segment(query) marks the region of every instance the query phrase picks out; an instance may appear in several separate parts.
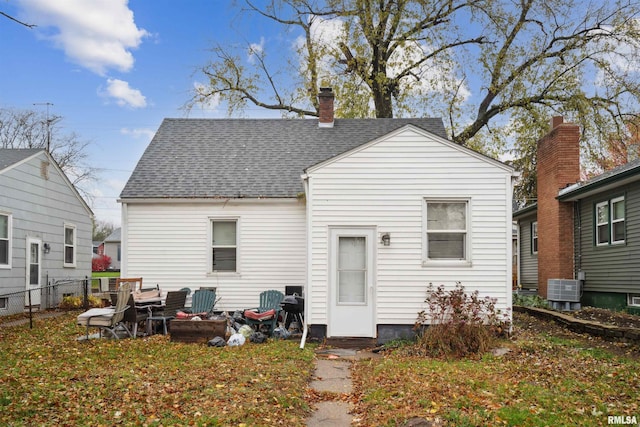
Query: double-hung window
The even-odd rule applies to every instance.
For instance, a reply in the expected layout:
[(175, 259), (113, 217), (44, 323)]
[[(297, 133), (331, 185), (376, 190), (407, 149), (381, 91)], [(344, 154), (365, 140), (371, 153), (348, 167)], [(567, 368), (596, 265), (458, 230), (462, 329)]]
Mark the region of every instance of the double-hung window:
[(64, 226), (64, 267), (76, 267), (76, 228), (74, 225), (66, 224)]
[(531, 249), (533, 254), (537, 254), (538, 252), (538, 225), (537, 221), (535, 221), (531, 223)]
[(595, 207), (595, 242), (597, 246), (603, 246), (611, 244), (620, 244), (625, 242), (625, 204), (624, 195), (613, 199), (597, 203)]
[(435, 261), (469, 261), (468, 247), (468, 201), (426, 200), (426, 237), (425, 241), (426, 247), (426, 262)]
[(233, 219), (211, 219), (211, 235), (212, 237), (211, 246), (212, 272), (237, 272), (237, 220)]
[(4, 213), (0, 213), (0, 268), (11, 268), (11, 215)]

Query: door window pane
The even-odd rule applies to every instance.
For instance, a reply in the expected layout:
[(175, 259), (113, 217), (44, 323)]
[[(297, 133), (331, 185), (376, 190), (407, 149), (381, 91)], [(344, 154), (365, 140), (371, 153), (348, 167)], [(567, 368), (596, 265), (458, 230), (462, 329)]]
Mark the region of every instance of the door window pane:
[(39, 281), (39, 244), (35, 243), (31, 243), (30, 248), (30, 263), (29, 268), (30, 276), (29, 285), (38, 285)]
[(366, 303), (367, 262), (366, 255), (366, 237), (359, 237), (339, 236), (338, 241), (338, 303), (353, 303), (362, 304)]

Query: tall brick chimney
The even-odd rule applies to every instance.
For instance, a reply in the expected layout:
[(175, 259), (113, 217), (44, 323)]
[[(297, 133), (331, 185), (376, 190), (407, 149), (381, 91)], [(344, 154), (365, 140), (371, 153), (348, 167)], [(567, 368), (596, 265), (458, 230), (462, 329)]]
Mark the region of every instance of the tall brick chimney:
[(331, 88), (327, 87), (321, 87), (318, 95), (319, 109), (319, 127), (325, 127), (329, 128), (333, 127), (334, 123), (334, 95)]
[(573, 237), (573, 202), (561, 202), (557, 200), (559, 190), (578, 181), (580, 177), (580, 162), (579, 147), (580, 131), (579, 126), (569, 123), (563, 123), (563, 117), (552, 117), (551, 122), (551, 131), (537, 143), (537, 211), (538, 233), (538, 292), (542, 297), (547, 298), (547, 279), (572, 279), (574, 274)]

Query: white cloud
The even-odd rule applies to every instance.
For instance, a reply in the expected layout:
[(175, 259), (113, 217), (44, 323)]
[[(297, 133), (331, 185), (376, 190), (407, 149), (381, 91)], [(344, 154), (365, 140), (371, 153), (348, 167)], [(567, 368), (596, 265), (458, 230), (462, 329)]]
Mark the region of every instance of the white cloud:
[(248, 61), (252, 64), (255, 60), (255, 56), (258, 55), (258, 56), (262, 54), (264, 50), (265, 39), (263, 37), (260, 39), (260, 43), (251, 43), (248, 49)]
[(101, 96), (109, 97), (115, 99), (117, 104), (121, 106), (128, 106), (134, 108), (144, 108), (147, 104), (145, 96), (138, 90), (130, 87), (128, 82), (117, 79), (107, 79), (107, 86), (106, 90), (100, 92)]
[[(70, 60), (100, 75), (104, 75), (109, 68), (127, 72), (132, 69), (134, 60), (130, 50), (138, 47), (144, 37), (150, 35), (147, 31), (136, 26), (133, 13), (128, 7), (128, 0), (18, 0), (27, 20), (37, 25), (43, 36), (52, 40), (62, 49)], [(47, 28), (54, 28), (53, 32), (48, 32)]]
[(200, 108), (204, 111), (217, 112), (221, 103), (220, 96), (218, 93), (212, 95), (208, 95), (208, 87), (200, 82), (194, 82), (193, 86), (198, 98), (198, 104)]
[(145, 128), (139, 128), (131, 129), (127, 128), (123, 128), (120, 131), (122, 135), (127, 135), (137, 139), (143, 139), (149, 141), (154, 137), (155, 131), (151, 129)]
[(122, 128), (120, 131), (121, 134), (131, 136), (136, 139), (144, 139), (151, 140), (155, 134), (154, 130), (147, 128)]

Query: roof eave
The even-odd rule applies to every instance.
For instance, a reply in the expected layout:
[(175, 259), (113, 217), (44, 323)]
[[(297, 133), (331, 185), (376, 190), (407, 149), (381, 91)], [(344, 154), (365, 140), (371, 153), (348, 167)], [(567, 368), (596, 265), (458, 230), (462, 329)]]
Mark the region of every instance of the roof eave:
[(575, 201), (586, 198), (586, 197), (616, 188), (629, 183), (640, 181), (640, 166), (634, 168), (591, 183), (576, 187), (568, 187), (559, 192), (557, 199), (561, 201)]

